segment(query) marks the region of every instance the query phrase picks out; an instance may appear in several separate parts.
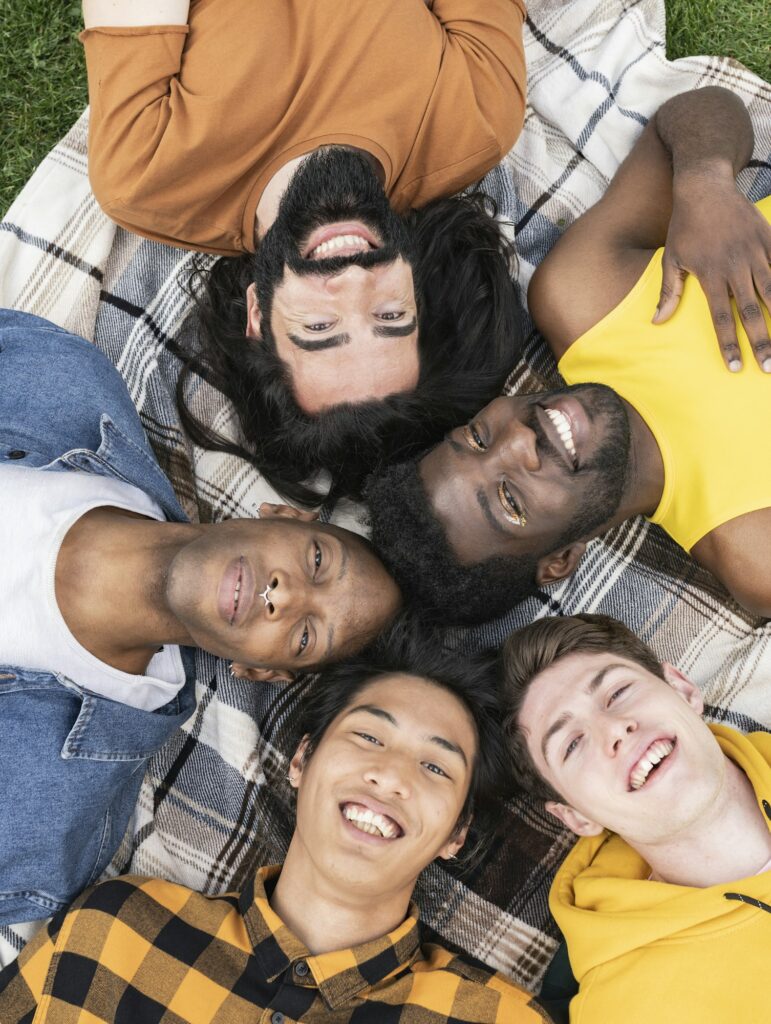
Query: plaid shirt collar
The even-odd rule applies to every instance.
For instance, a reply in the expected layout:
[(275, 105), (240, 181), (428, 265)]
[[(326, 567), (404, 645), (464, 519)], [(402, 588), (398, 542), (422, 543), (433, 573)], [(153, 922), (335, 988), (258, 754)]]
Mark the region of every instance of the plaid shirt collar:
[(384, 936), (352, 948), (313, 956), (304, 945), (287, 927), (269, 905), (265, 884), (275, 884), (281, 869), (279, 865), (259, 869), (252, 881), (240, 894), (239, 905), (260, 971), (271, 982), (291, 968), (294, 984), (304, 987), (315, 987), (331, 1010), (345, 1006), (358, 993), (405, 969), (422, 957), (418, 923), (419, 913), (415, 904), (411, 902), (406, 919), (395, 929)]

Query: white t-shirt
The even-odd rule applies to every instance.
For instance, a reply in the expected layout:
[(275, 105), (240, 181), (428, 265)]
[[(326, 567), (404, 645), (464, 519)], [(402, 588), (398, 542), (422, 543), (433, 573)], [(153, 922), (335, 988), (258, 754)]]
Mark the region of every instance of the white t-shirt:
[(185, 673), (178, 646), (166, 646), (149, 661), (146, 675), (133, 675), (109, 666), (86, 650), (70, 632), (58, 607), (55, 592), (55, 571), (58, 554), (66, 533), (81, 516), (97, 506), (113, 506), (161, 521), (166, 518), (158, 505), (138, 488), (116, 479), (78, 471), (47, 471), (5, 463), (0, 468), (0, 489), (4, 500), (0, 525), (0, 663), (64, 675), (84, 689), (143, 710), (153, 711), (171, 700), (185, 683)]

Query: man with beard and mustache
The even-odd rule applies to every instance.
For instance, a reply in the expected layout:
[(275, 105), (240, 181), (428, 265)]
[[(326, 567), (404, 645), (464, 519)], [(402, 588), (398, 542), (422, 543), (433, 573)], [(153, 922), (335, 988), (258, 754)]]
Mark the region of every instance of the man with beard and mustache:
[[(197, 0), (84, 0), (84, 41), (91, 103), (89, 173), (96, 198), (118, 224), (157, 241), (229, 256), (257, 252), (257, 259), (217, 268), (209, 284), (202, 356), (210, 380), (234, 402), (246, 443), (234, 445), (212, 431), (181, 400), (183, 421), (197, 442), (247, 457), (284, 495), (311, 502), (315, 496), (302, 483), (321, 468), (331, 473), (333, 490), (355, 495), (364, 474), (382, 458), (430, 441), (496, 394), (519, 353), (517, 294), (508, 274), (512, 251), (483, 201), (449, 197), (483, 176), (512, 146), (523, 122), (525, 83), (522, 0), (392, 0), (388, 3), (286, 0)], [(248, 283), (248, 312), (242, 308)]]
[[(727, 90), (708, 88), (676, 97), (659, 109), (599, 203), (566, 232), (533, 277), (528, 295), (531, 313), (559, 361), (559, 370), (571, 386), (560, 391), (496, 399), (419, 461), (391, 467), (371, 481), (366, 492), (372, 508), (373, 540), (408, 596), (445, 621), (474, 623), (498, 616), (541, 586), (564, 578), (574, 571), (589, 539), (640, 513), (659, 525), (724, 584), (736, 600), (755, 615), (771, 616), (771, 381), (768, 304), (771, 296), (771, 198), (753, 207), (736, 189), (733, 178), (752, 156), (752, 128), (744, 105)], [(742, 316), (733, 314), (728, 293)], [(689, 269), (700, 277), (684, 281)]]

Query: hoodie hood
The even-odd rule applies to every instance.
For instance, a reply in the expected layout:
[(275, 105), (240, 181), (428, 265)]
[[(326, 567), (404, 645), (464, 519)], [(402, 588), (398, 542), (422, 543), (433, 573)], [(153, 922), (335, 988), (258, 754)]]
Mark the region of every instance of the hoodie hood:
[[(703, 889), (650, 880), (650, 867), (620, 836), (607, 833), (579, 840), (557, 873), (550, 895), (550, 908), (567, 941), (572, 968), (579, 984), (592, 969), (635, 953), (664, 940), (695, 941), (731, 924), (728, 915), (757, 914), (758, 909), (725, 894), (738, 894), (768, 905), (771, 900), (771, 872)], [(771, 734), (756, 733), (745, 736), (723, 726), (710, 726), (723, 752), (745, 772), (753, 787), (760, 808), (771, 830)], [(771, 944), (771, 916), (769, 912), (767, 942)]]

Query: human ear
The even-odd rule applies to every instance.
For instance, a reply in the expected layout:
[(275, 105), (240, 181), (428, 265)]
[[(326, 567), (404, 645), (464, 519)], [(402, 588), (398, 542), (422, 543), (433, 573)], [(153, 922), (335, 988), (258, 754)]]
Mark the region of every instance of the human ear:
[(582, 542), (576, 542), (540, 559), (536, 571), (536, 583), (540, 586), (559, 581), (569, 576), (575, 571), (576, 567), (586, 548), (586, 544)]
[(604, 827), (598, 823), (588, 818), (571, 806), (553, 801), (546, 801), (545, 810), (576, 835), (583, 836), (597, 835), (604, 831)]
[(698, 686), (671, 664), (663, 661), (662, 668), (666, 681), (691, 708), (699, 715), (703, 715), (704, 705), (703, 696)]
[(290, 682), (294, 680), (294, 674), (290, 671), (286, 669), (272, 669), (268, 668), (247, 666), (241, 663), (231, 662), (231, 673), (235, 678), (242, 679), (247, 679), (256, 682), (264, 682), (279, 681)]
[(442, 848), (439, 852), (437, 856), (443, 859), (453, 859), (464, 844), (468, 833), (470, 822), (468, 822), (454, 831), (452, 836)]
[(298, 509), (288, 505), (267, 502), (263, 502), (258, 508), (260, 518), (264, 519), (273, 518), (284, 518), (307, 522), (311, 522), (317, 520), (319, 516), (318, 512)]
[(287, 776), (290, 786), (298, 789), (306, 761), (307, 750), (310, 737), (307, 733), (302, 739), (295, 752), (290, 762), (288, 775)]
[(262, 341), (261, 322), (261, 313), (256, 291), (256, 284), (252, 283), (248, 287), (246, 291), (247, 322), (245, 332), (246, 336), (258, 340)]

